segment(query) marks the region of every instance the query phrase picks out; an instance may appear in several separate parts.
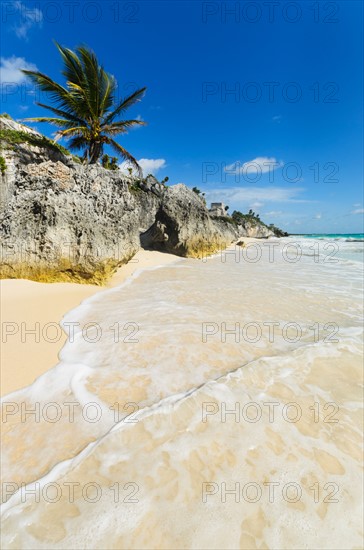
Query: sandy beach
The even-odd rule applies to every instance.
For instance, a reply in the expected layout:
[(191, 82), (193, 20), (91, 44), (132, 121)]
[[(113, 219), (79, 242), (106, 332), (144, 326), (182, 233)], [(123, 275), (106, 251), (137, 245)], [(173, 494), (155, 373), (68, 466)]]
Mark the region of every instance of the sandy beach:
[[(143, 251), (117, 272), (104, 293), (100, 287), (3, 281), (5, 321), (34, 323), (75, 322), (81, 328), (92, 322), (100, 326), (102, 337), (94, 343), (79, 328), (74, 339), (34, 343), (34, 335), (21, 342), (21, 328), (2, 345), (7, 354), (3, 375), (7, 391), (31, 385), (3, 399), (3, 548), (89, 548), (205, 548), (359, 548), (362, 540), (356, 527), (361, 520), (361, 403), (362, 353), (360, 304), (352, 297), (361, 295), (361, 266), (351, 262), (316, 262), (308, 243), (301, 239), (302, 254), (298, 262), (289, 261), (283, 252), (287, 241), (271, 242), (244, 238), (245, 247), (232, 247), (203, 261)], [(121, 285), (135, 271), (161, 266), (142, 273), (129, 284)], [(213, 517), (230, 529), (214, 529)], [(273, 262), (267, 246), (276, 244)], [(138, 329), (131, 334), (123, 329), (131, 324)]]
[(0, 417), (0, 550), (364, 550), (363, 445), (364, 424), (363, 377), (364, 228), (362, 92), (363, 2), (38, 2), (34, 0), (7, 0), (2, 20), (4, 27), (0, 65), (3, 105), (0, 115)]
[(68, 283), (40, 283), (27, 280), (4, 280), (0, 281), (2, 334), (1, 373), (1, 397), (33, 383), (36, 378), (58, 363), (58, 354), (66, 340), (66, 335), (59, 325), (60, 321), (65, 314), (77, 306), (85, 299), (98, 292), (120, 285), (137, 271), (171, 263), (178, 260), (176, 256), (155, 251), (140, 250), (132, 260), (118, 269), (106, 287)]

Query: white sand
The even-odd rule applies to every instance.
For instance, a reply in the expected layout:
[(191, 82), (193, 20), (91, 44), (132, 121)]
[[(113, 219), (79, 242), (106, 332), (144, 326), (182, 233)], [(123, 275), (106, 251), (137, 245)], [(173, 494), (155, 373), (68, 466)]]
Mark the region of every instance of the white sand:
[[(0, 281), (2, 342), (0, 378), (1, 382), (1, 396), (7, 394), (30, 384), (39, 376), (58, 363), (58, 354), (65, 342), (66, 336), (62, 330), (49, 325), (44, 337), (42, 332), (48, 323), (59, 323), (65, 313), (78, 306), (84, 299), (106, 288), (94, 285), (86, 285), (71, 283), (40, 283), (27, 280), (14, 279)], [(130, 262), (119, 269), (108, 283), (107, 287), (114, 287), (120, 285), (137, 270), (168, 264), (178, 260), (176, 256), (153, 251), (140, 250)], [(34, 334), (26, 333), (37, 328), (39, 338)]]

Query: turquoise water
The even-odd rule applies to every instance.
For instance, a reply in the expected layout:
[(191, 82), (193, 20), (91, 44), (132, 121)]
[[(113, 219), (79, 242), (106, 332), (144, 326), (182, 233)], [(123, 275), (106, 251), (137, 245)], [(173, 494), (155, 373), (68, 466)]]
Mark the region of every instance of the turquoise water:
[(285, 242), (293, 241), (300, 246), (303, 251), (308, 254), (319, 253), (325, 256), (329, 256), (336, 261), (339, 260), (364, 263), (364, 233), (352, 233), (350, 234), (306, 234), (294, 235), (284, 238)]
[(338, 234), (302, 234), (292, 235), (292, 236), (304, 238), (317, 239), (325, 239), (346, 240), (350, 242), (357, 241), (364, 241), (364, 233), (341, 234), (340, 233)]

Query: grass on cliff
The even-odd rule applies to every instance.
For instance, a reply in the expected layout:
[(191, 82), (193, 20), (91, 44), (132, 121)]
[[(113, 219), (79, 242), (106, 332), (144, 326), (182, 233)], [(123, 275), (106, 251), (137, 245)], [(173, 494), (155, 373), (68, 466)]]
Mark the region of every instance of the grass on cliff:
[(253, 225), (257, 225), (259, 224), (263, 226), (268, 227), (260, 218), (258, 214), (257, 216), (254, 212), (251, 211), (250, 210), (248, 214), (244, 214), (239, 211), (234, 211), (232, 214), (232, 218), (237, 225), (244, 224), (245, 222), (249, 222)]
[(256, 225), (260, 225), (268, 227), (259, 217), (254, 215), (248, 214), (243, 214), (238, 211), (234, 211), (232, 216), (219, 216), (221, 215), (214, 216), (212, 213), (211, 217), (219, 221), (223, 221), (232, 225), (236, 226), (243, 225), (247, 222), (251, 223), (254, 227)]
[(217, 216), (211, 215), (211, 217), (219, 221), (223, 221), (232, 225), (238, 226), (236, 225), (238, 225), (236, 221), (232, 218), (227, 216)]
[[(39, 136), (28, 132), (9, 129), (0, 129), (0, 141), (3, 148), (13, 149), (17, 145), (25, 143), (35, 146), (47, 148), (51, 149), (55, 151), (60, 152), (69, 157), (71, 154), (66, 148), (50, 139), (44, 136)], [(5, 146), (3, 145), (5, 142)]]

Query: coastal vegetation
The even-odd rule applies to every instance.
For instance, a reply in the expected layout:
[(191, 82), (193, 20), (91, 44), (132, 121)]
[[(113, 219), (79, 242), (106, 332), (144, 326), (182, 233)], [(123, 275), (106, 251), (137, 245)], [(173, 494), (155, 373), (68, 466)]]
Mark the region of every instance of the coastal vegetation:
[(260, 219), (260, 218), (259, 214), (255, 214), (250, 208), (248, 214), (243, 214), (242, 212), (234, 210), (231, 217), (237, 224), (242, 224), (247, 221), (248, 221), (254, 224), (255, 223), (263, 223)]
[(260, 219), (260, 215), (255, 213), (251, 208), (248, 213), (244, 214), (239, 211), (234, 210), (230, 219), (237, 225), (245, 225), (246, 222), (249, 222), (252, 226), (259, 225), (264, 226), (272, 231), (276, 237), (288, 236), (288, 233), (285, 232), (277, 227), (273, 224), (267, 225)]
[[(239, 225), (239, 224), (234, 221), (230, 216), (222, 216), (218, 215), (220, 216), (214, 216), (221, 221), (226, 221), (224, 222), (229, 223), (236, 226)], [(214, 217), (213, 215), (212, 217)]]
[(59, 151), (65, 155), (71, 155), (70, 151), (61, 145), (54, 141), (44, 136), (17, 130), (7, 129), (0, 129), (0, 138), (1, 148), (6, 149), (13, 149), (17, 145), (27, 143), (31, 145), (42, 147), (47, 147), (55, 151)]
[(26, 70), (21, 71), (42, 91), (47, 93), (52, 102), (53, 106), (37, 102), (38, 105), (52, 112), (54, 116), (30, 118), (25, 120), (36, 122), (41, 122), (53, 124), (58, 128), (57, 137), (69, 139), (69, 148), (83, 151), (83, 160), (91, 165), (97, 163), (103, 154), (105, 145), (109, 145), (123, 160), (127, 161), (141, 174), (141, 168), (134, 156), (130, 153), (115, 140), (114, 136), (127, 133), (130, 128), (146, 124), (138, 119), (118, 120), (131, 106), (140, 101), (146, 91), (145, 87), (139, 89), (128, 96), (117, 101), (117, 83), (115, 78), (104, 70), (94, 53), (89, 48), (82, 46), (73, 51), (56, 43), (56, 47), (61, 55), (64, 66), (62, 73), (66, 80), (66, 86), (63, 86), (41, 72)]

